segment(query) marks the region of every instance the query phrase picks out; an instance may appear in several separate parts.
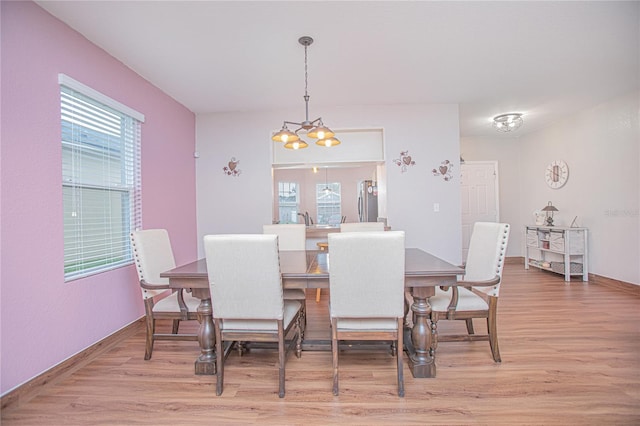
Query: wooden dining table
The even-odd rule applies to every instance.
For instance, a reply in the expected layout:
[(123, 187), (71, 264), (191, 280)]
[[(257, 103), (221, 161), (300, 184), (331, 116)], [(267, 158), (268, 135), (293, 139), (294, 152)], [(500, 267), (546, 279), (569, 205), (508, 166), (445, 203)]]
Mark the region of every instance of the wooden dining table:
[[(439, 286), (456, 286), (457, 276), (464, 274), (464, 269), (417, 248), (406, 248), (405, 253), (405, 286), (413, 297), (413, 303), (405, 307), (405, 317), (411, 309), (414, 326), (405, 328), (405, 350), (408, 356), (408, 364), (413, 376), (419, 378), (430, 378), (436, 376), (436, 362), (437, 330), (429, 324), (428, 320), (431, 310), (428, 299), (435, 294), (435, 288)], [(197, 313), (199, 324), (198, 339), (201, 352), (195, 362), (195, 375), (211, 375), (216, 374), (215, 336), (213, 322), (211, 297), (208, 279), (206, 260), (201, 259), (161, 273), (161, 277), (169, 278), (169, 286), (174, 289), (185, 289), (201, 300)], [(329, 288), (329, 275), (330, 253), (308, 249), (307, 251), (280, 251), (280, 266), (284, 288), (295, 288), (306, 289)]]

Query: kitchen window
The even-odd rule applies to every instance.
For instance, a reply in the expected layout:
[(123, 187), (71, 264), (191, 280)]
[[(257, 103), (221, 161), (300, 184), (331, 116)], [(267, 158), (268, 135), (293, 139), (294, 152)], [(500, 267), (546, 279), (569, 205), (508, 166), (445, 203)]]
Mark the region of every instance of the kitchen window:
[(278, 199), (279, 219), (279, 223), (298, 223), (298, 219), (297, 215), (299, 211), (299, 185), (295, 182), (278, 182)]
[(141, 226), (140, 146), (141, 140), (141, 122), (145, 121), (143, 115), (62, 74), (59, 77), (61, 102), (62, 184), (64, 223), (64, 276), (67, 281), (117, 268), (133, 263), (129, 235), (131, 231)]
[(338, 182), (334, 183), (316, 184), (317, 224), (325, 224), (336, 225), (341, 223), (341, 184)]

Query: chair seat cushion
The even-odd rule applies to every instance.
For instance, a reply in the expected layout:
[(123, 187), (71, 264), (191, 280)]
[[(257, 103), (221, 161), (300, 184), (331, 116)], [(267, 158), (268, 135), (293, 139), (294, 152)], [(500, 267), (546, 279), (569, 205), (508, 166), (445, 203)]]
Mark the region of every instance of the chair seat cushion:
[[(456, 311), (460, 312), (465, 311), (469, 311), (488, 310), (488, 305), (486, 301), (479, 296), (464, 288), (460, 287), (458, 289), (459, 294)], [(429, 298), (429, 303), (431, 306), (432, 311), (442, 312), (446, 312), (450, 303), (452, 293), (451, 289), (444, 291), (437, 287), (435, 295)]]
[(283, 292), (283, 298), (286, 300), (306, 300), (306, 293), (304, 289), (284, 289)]
[[(178, 292), (175, 292), (160, 300), (154, 304), (153, 308), (153, 312), (180, 312), (177, 296)], [(191, 312), (197, 312), (197, 309), (200, 303), (199, 299), (192, 296), (190, 293), (184, 292), (184, 301), (190, 313)]]
[[(245, 331), (249, 332), (262, 331), (277, 331), (277, 320), (265, 319), (222, 319), (222, 329), (225, 331)], [(297, 301), (284, 300), (284, 310), (283, 327), (286, 329), (291, 323), (300, 310), (302, 305)]]
[(397, 318), (368, 318), (364, 319), (358, 318), (338, 318), (337, 324), (340, 331), (351, 330), (357, 331), (359, 330), (374, 331), (378, 330), (383, 331), (392, 331), (397, 330), (398, 326)]

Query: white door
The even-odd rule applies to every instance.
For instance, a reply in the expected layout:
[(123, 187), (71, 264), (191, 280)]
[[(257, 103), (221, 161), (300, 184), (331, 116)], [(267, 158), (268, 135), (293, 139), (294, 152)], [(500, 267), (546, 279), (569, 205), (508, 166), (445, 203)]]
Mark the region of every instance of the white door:
[(466, 261), (471, 234), (474, 223), (479, 221), (486, 222), (499, 222), (498, 174), (497, 161), (478, 162), (468, 161), (461, 165), (461, 202), (462, 224), (462, 259)]

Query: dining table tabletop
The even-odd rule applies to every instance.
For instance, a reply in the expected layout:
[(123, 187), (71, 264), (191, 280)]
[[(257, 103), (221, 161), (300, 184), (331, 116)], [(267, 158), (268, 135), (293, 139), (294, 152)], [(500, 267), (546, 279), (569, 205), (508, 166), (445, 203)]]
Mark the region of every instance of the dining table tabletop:
[[(405, 327), (405, 350), (408, 356), (408, 364), (413, 376), (423, 378), (435, 377), (436, 373), (435, 353), (437, 341), (437, 330), (430, 328), (428, 321), (431, 310), (428, 298), (435, 294), (435, 288), (441, 286), (455, 286), (458, 281), (457, 277), (464, 274), (464, 268), (452, 264), (418, 248), (405, 248), (405, 286), (411, 294), (413, 302), (405, 307), (405, 317), (411, 309), (413, 321), (412, 327)], [(215, 340), (212, 313), (212, 308), (206, 260), (200, 259), (163, 272), (160, 276), (169, 279), (169, 286), (174, 289), (185, 289), (201, 300), (198, 309), (200, 355), (195, 362), (195, 374), (216, 374)], [(304, 251), (279, 251), (281, 274), (284, 288), (289, 289), (297, 288), (306, 289), (329, 288), (330, 252), (314, 250)], [(319, 346), (306, 345), (307, 348)]]

